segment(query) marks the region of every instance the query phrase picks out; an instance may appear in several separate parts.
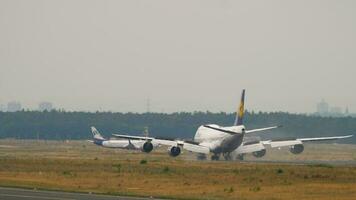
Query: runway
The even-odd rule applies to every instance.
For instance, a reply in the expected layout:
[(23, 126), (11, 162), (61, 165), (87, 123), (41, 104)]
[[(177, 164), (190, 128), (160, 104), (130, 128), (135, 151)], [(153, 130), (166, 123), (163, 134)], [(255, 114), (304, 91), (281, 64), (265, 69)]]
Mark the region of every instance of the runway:
[(0, 199), (3, 200), (141, 200), (153, 199), (155, 198), (150, 198), (128, 197), (114, 196), (100, 195), (89, 194), (77, 193), (62, 192), (52, 191), (30, 190), (29, 189), (7, 188), (0, 187)]
[(299, 165), (321, 165), (340, 166), (348, 166), (352, 167), (356, 166), (356, 161), (352, 160), (347, 161), (341, 160), (339, 161), (335, 160), (331, 161), (315, 160), (297, 160), (293, 161), (275, 160), (259, 160), (255, 159), (253, 160), (249, 160), (239, 161), (242, 163), (249, 163), (262, 164), (266, 164), (271, 163), (269, 164), (274, 164)]

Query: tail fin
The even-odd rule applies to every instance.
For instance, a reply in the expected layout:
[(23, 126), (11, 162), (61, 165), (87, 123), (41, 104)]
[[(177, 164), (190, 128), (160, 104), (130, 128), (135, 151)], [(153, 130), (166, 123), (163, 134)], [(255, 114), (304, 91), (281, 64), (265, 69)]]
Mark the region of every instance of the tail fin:
[(235, 119), (234, 126), (242, 125), (243, 124), (244, 108), (245, 93), (245, 89), (243, 89), (241, 97), (241, 101), (238, 109), (236, 113), (236, 117)]
[(91, 127), (91, 131), (93, 135), (93, 138), (96, 139), (100, 140), (104, 140), (104, 139), (101, 135), (97, 130), (95, 127)]

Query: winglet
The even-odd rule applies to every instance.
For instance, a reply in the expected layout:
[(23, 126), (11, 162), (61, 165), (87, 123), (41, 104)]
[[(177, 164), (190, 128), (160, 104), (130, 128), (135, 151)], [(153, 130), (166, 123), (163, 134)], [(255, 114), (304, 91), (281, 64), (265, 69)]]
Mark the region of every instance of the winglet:
[(241, 99), (239, 107), (236, 113), (236, 117), (235, 119), (234, 126), (242, 125), (243, 123), (244, 109), (245, 93), (245, 89), (243, 89), (241, 97)]

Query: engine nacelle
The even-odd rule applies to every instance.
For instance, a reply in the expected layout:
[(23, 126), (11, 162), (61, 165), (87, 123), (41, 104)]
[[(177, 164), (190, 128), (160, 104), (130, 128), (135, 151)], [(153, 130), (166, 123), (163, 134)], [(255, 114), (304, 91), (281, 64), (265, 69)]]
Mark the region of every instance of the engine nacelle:
[(290, 152), (294, 154), (299, 154), (303, 152), (304, 150), (304, 146), (302, 144), (298, 144), (290, 147)]
[(254, 157), (260, 158), (261, 157), (265, 156), (266, 152), (266, 149), (261, 149), (263, 150), (257, 151), (252, 153)]
[(181, 151), (181, 148), (177, 146), (174, 146), (168, 149), (168, 154), (173, 157), (175, 157), (179, 155), (180, 155)]
[(153, 144), (152, 143), (147, 141), (147, 142), (144, 143), (141, 149), (143, 151), (141, 152), (150, 153), (153, 149)]

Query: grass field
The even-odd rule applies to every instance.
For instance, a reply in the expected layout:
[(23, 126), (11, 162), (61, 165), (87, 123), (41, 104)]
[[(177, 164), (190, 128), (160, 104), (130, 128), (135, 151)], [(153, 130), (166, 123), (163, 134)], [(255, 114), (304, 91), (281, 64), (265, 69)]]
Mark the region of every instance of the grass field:
[[(0, 186), (39, 188), (57, 190), (101, 193), (123, 195), (146, 196), (180, 199), (333, 199), (356, 199), (356, 145), (333, 145), (319, 144), (307, 145), (302, 155), (293, 155), (286, 150), (272, 150), (262, 159), (256, 159), (251, 156), (246, 157), (247, 162), (203, 161), (194, 161), (194, 154), (187, 152), (177, 158), (170, 158), (163, 148), (150, 154), (112, 149), (106, 149), (81, 141), (60, 142), (48, 141), (36, 141), (0, 140)], [(255, 160), (261, 160), (264, 162), (249, 162)], [(307, 164), (303, 164), (302, 160), (308, 160)], [(284, 163), (290, 161), (296, 163)]]

